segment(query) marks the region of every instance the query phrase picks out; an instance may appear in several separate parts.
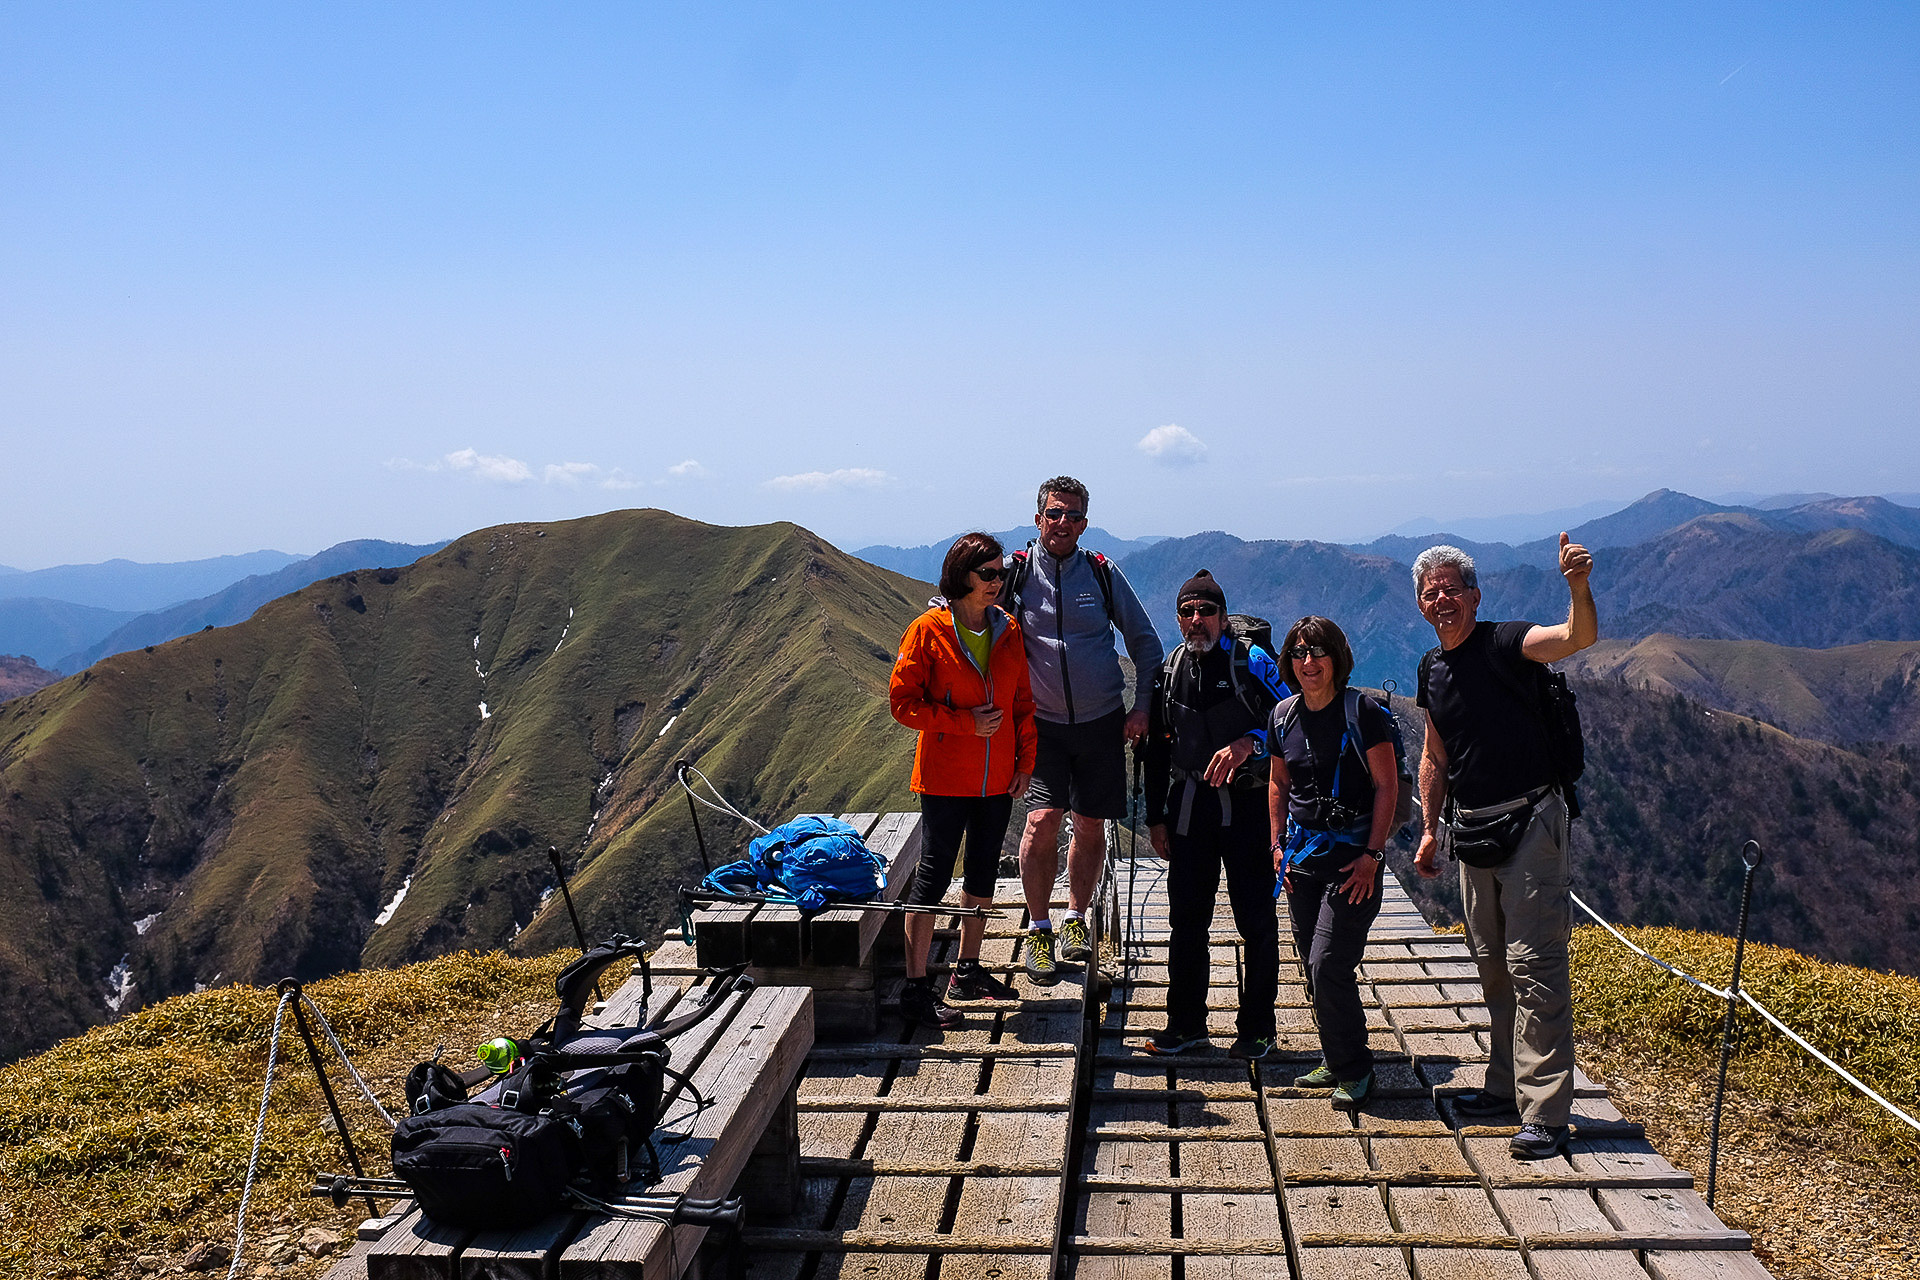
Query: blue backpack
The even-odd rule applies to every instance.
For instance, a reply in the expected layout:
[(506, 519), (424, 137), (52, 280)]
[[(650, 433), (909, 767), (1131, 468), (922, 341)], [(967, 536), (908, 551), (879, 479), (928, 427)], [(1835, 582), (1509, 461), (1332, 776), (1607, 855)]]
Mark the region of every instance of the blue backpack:
[(802, 817), (784, 824), (750, 842), (747, 858), (715, 869), (701, 883), (706, 890), (731, 897), (751, 892), (790, 900), (804, 911), (818, 911), (833, 901), (864, 901), (879, 893), (887, 863), (865, 846), (857, 830), (845, 822), (825, 817)]

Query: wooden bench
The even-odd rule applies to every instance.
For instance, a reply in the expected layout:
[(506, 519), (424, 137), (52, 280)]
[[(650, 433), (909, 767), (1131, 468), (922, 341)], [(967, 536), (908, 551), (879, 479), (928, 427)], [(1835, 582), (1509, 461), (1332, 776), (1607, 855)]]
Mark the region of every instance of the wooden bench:
[[(816, 993), (816, 1021), (822, 1036), (870, 1037), (878, 1023), (878, 988), (875, 952), (884, 932), (897, 938), (900, 931), (897, 916), (849, 907), (824, 910), (807, 919), (797, 908), (778, 904), (740, 903), (712, 905), (692, 913), (693, 937), (665, 944), (654, 958), (655, 973), (691, 973), (746, 963), (756, 980), (772, 985), (810, 986)], [(879, 901), (897, 901), (918, 869), (921, 852), (920, 814), (908, 812), (887, 814), (843, 814), (840, 818), (860, 832), (868, 847), (887, 862)]]
[[(814, 1038), (813, 999), (807, 988), (761, 986), (671, 1042), (673, 1068), (687, 1073), (709, 1105), (701, 1109), (685, 1089), (674, 1099), (654, 1136), (663, 1178), (635, 1193), (716, 1199), (737, 1193), (745, 1196), (750, 1219), (787, 1214), (800, 1193), (795, 1085)], [(328, 1273), (327, 1280), (498, 1280), (607, 1280), (679, 1276), (698, 1253), (708, 1228), (569, 1211), (519, 1231), (474, 1231), (437, 1225), (403, 1202), (390, 1227), (358, 1245)], [(589, 1022), (602, 1027), (639, 1022), (638, 977), (625, 984)], [(670, 985), (657, 988), (648, 1020), (674, 1009), (685, 989)]]

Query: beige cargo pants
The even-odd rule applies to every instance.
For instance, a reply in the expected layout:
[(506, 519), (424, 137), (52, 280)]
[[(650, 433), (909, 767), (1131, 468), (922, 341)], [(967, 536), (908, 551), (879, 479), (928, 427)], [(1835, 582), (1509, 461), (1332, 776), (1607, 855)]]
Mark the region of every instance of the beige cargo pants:
[(1574, 1093), (1574, 1056), (1569, 965), (1570, 882), (1565, 801), (1552, 792), (1536, 806), (1534, 817), (1513, 857), (1497, 867), (1479, 868), (1460, 863), (1467, 943), (1478, 969), (1491, 1019), (1491, 1051), (1485, 1087), (1492, 1094), (1515, 1097), (1522, 1121), (1554, 1126), (1567, 1125)]

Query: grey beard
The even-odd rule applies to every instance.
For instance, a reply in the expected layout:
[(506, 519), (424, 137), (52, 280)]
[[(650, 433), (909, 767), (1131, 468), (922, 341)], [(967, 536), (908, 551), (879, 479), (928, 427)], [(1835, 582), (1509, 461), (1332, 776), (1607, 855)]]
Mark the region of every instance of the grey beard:
[(1183, 644), (1189, 654), (1194, 657), (1202, 657), (1215, 647), (1216, 641), (1211, 641), (1201, 636), (1183, 637)]

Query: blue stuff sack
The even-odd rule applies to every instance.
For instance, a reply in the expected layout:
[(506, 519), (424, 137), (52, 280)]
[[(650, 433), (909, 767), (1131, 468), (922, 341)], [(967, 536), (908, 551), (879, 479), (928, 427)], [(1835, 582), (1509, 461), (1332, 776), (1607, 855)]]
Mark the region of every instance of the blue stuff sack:
[(788, 897), (804, 911), (818, 911), (833, 901), (858, 901), (872, 898), (880, 891), (886, 862), (865, 847), (857, 829), (834, 818), (803, 817), (784, 824), (750, 842), (748, 858), (716, 869), (703, 880), (703, 888), (729, 896), (753, 891)]

